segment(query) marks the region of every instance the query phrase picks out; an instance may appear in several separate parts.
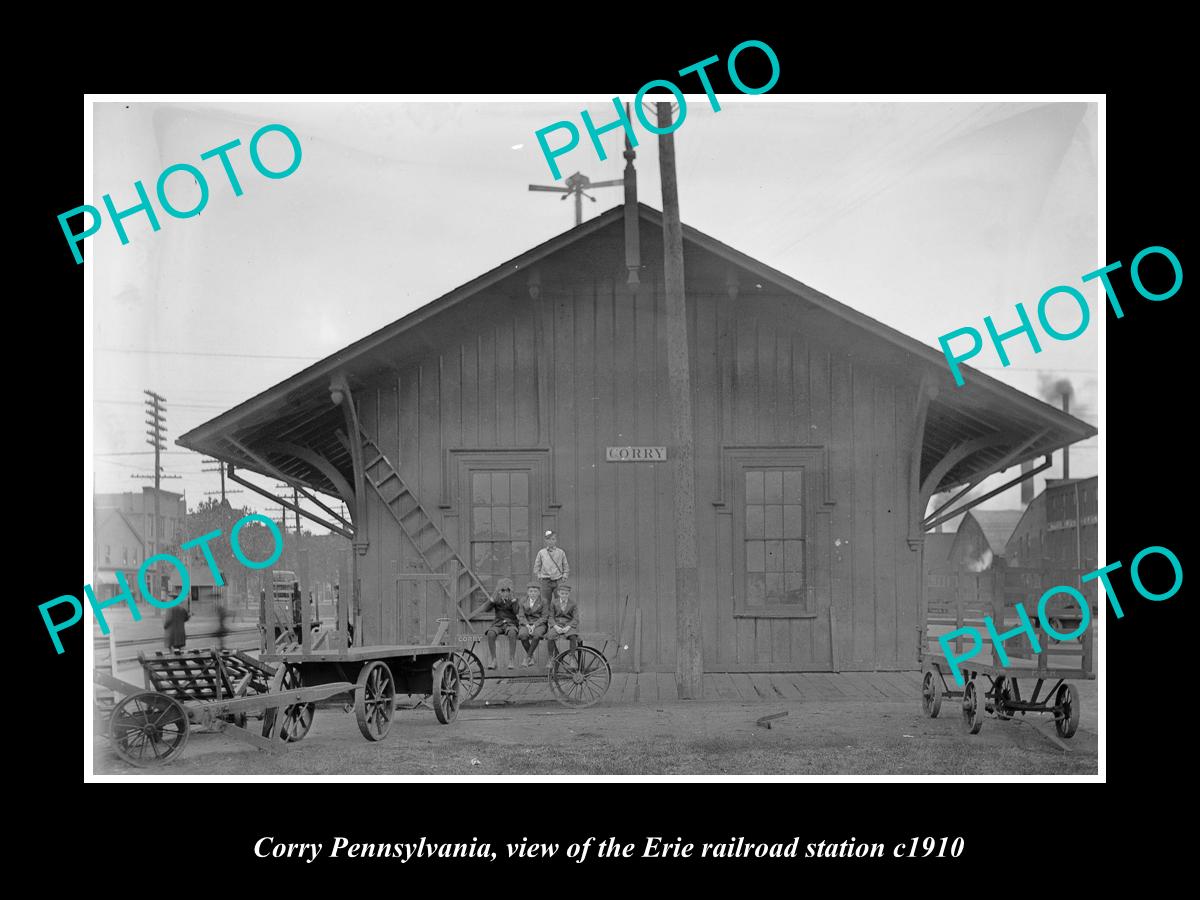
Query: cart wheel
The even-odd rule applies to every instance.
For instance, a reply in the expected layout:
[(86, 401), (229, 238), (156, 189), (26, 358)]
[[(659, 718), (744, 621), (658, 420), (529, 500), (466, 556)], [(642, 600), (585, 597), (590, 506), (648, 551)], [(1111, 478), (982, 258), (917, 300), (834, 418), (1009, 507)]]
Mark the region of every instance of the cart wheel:
[(177, 700), (164, 694), (153, 692), (145, 692), (129, 696), (115, 706), (110, 720), (109, 733), (114, 750), (127, 763), (140, 767), (163, 765), (182, 752), (189, 735), (189, 722), (186, 710)]
[[(300, 703), (286, 707), (283, 712), (284, 717), (279, 736), (284, 742), (297, 742), (304, 738), (310, 729), (315, 715), (316, 703)], [(302, 687), (302, 679), (299, 667), (293, 664), (287, 664), (281, 685), (281, 690), (289, 690)], [(276, 710), (272, 709), (264, 712), (262, 734), (266, 738), (271, 735), (275, 720)]]
[(460, 680), (459, 671), (456, 664), (451, 664), (451, 660), (439, 660), (434, 664), (432, 672), (432, 681), (434, 692), (432, 699), (435, 715), (440, 723), (449, 724), (456, 719), (464, 688)]
[(604, 696), (611, 683), (611, 669), (605, 657), (599, 651), (580, 644), (577, 648), (561, 652), (554, 658), (549, 676), (550, 686), (558, 701), (566, 706), (583, 707), (592, 706)]
[(983, 720), (983, 711), (980, 704), (975, 679), (967, 682), (963, 692), (962, 709), (963, 725), (969, 734), (978, 734), (982, 728)]
[(1070, 738), (1076, 733), (1079, 723), (1079, 699), (1077, 690), (1073, 684), (1065, 683), (1059, 687), (1056, 694), (1055, 709), (1055, 724), (1056, 730), (1060, 737)]
[(1015, 700), (1012, 679), (1000, 674), (995, 680), (993, 686), (993, 711), (998, 719), (1006, 721), (1013, 718), (1013, 714), (1009, 707), (1009, 701)]
[(935, 677), (934, 673), (931, 669), (925, 673), (922, 685), (922, 704), (925, 714), (931, 718), (936, 718), (940, 712), (942, 697), (942, 689), (939, 678)]
[(476, 698), (483, 688), (485, 675), (483, 665), (478, 656), (470, 650), (464, 650), (456, 651), (453, 655), (460, 681), (461, 702), (466, 703)]
[(389, 732), (394, 710), (395, 692), (395, 683), (391, 672), (386, 663), (377, 660), (370, 662), (360, 671), (355, 692), (355, 713), (360, 731), (367, 740), (374, 741), (382, 740)]

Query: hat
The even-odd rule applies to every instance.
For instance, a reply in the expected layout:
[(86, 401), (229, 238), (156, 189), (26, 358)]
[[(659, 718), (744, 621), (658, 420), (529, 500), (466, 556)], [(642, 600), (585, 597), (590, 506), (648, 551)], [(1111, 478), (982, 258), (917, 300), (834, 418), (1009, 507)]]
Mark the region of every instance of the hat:
[(537, 589), (540, 591), (541, 587), (540, 582), (533, 580), (527, 584), (527, 589), (530, 588)]
[(504, 577), (506, 578), (500, 578), (497, 583), (497, 591), (502, 590), (506, 588), (511, 590), (513, 587), (513, 582), (510, 578)]
[(571, 592), (571, 585), (563, 583), (560, 583), (556, 588), (556, 592)]
[(556, 536), (556, 532), (552, 530), (547, 530), (543, 536), (547, 538), (552, 536)]

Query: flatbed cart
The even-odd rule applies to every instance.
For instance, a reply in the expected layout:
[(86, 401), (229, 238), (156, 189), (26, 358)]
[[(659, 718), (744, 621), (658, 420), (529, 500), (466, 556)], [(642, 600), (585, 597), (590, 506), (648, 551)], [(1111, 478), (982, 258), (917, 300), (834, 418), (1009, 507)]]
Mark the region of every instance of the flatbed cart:
[[(926, 716), (937, 718), (945, 698), (960, 700), (963, 728), (970, 734), (980, 733), (986, 713), (1004, 722), (1028, 713), (1053, 715), (1056, 731), (1061, 738), (1072, 738), (1078, 729), (1082, 701), (1074, 681), (1095, 680), (1094, 633), (1096, 614), (1094, 583), (1081, 585), (1076, 570), (1047, 572), (1025, 569), (998, 569), (990, 573), (959, 573), (931, 586), (919, 648), (922, 677), (922, 706)], [(1071, 585), (1087, 596), (1092, 618), (1087, 630), (1077, 638), (1061, 641), (1046, 633), (1036, 615), (1037, 602), (1045, 590), (1058, 585)], [(938, 637), (967, 626), (977, 628), (983, 643), (977, 655), (958, 664), (965, 684), (958, 686)], [(1041, 651), (1035, 653), (1026, 634), (1019, 634), (1004, 644), (1009, 664), (1003, 665), (982, 618), (991, 615), (996, 631), (1003, 633), (1021, 625), (1014, 607), (1019, 600), (1026, 608)], [(1062, 594), (1049, 600), (1045, 616), (1058, 633), (1069, 634), (1081, 621), (1078, 604)], [(954, 638), (954, 656), (962, 655), (966, 636)], [(1022, 697), (1020, 681), (1035, 681), (1031, 694)]]
[[(190, 653), (139, 655), (147, 686), (139, 687), (100, 670), (93, 671), (93, 685), (112, 692), (108, 697), (97, 695), (95, 729), (107, 736), (117, 756), (133, 766), (144, 767), (163, 765), (179, 757), (193, 731), (221, 732), (268, 751), (283, 750), (287, 743), (301, 740), (311, 727), (316, 703), (351, 689), (353, 684), (334, 682), (306, 687), (285, 684), (287, 671), (261, 662), (237, 650), (197, 650)], [(253, 715), (262, 718), (261, 734), (256, 734), (246, 726)]]
[[(284, 684), (289, 688), (342, 684), (353, 690), (353, 709), (360, 732), (368, 741), (381, 741), (388, 735), (394, 716), (396, 694), (428, 695), (438, 722), (449, 725), (457, 718), (461, 696), (459, 670), (454, 661), (458, 621), (445, 588), (439, 590), (443, 607), (436, 634), (431, 640), (389, 644), (350, 645), (348, 636), (362, 631), (350, 628), (346, 609), (339, 606), (337, 630), (313, 632), (308, 603), (301, 606), (300, 643), (289, 637), (291, 630), (277, 636), (269, 621), (261, 622), (260, 660), (279, 664), (285, 673)], [(414, 582), (422, 586), (453, 584), (457, 574), (452, 568), (450, 573), (405, 573), (397, 577), (397, 582)], [(396, 634), (403, 633), (402, 623), (396, 623)]]

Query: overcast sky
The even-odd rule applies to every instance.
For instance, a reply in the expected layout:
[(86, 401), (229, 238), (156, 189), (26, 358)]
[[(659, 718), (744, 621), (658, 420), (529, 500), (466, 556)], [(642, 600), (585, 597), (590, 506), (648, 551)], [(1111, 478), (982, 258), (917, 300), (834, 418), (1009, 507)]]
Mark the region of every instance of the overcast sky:
[[(597, 125), (611, 120), (611, 104), (593, 97), (590, 102), (338, 103), (97, 103), (94, 108), (92, 205), (110, 192), (119, 211), (137, 203), (132, 183), (139, 178), (151, 194), (160, 171), (179, 161), (197, 165), (208, 177), (211, 197), (199, 217), (175, 220), (159, 211), (161, 230), (154, 233), (141, 213), (124, 221), (131, 243), (122, 247), (110, 222), (86, 242), (88, 265), (94, 265), (95, 490), (135, 491), (150, 483), (130, 476), (153, 471), (145, 441), (141, 392), (148, 387), (168, 398), (168, 444), (166, 489), (186, 491), (190, 507), (218, 488), (216, 475), (201, 475), (201, 457), (174, 445), (177, 436), (305, 367), (573, 225), (573, 203), (526, 187), (554, 183), (534, 136), (535, 130), (588, 109)], [(1093, 103), (803, 103), (721, 96), (719, 113), (699, 94), (676, 135), (682, 221), (933, 347), (940, 335), (992, 315), (1001, 329), (1017, 325), (1014, 303), (1023, 301), (1033, 317), (1040, 294), (1053, 285), (1080, 285), (1080, 276), (1109, 261), (1097, 258), (1097, 114)], [(1066, 344), (1045, 339), (1039, 356), (1023, 341), (1009, 341), (1012, 368), (1002, 369), (990, 350), (977, 360), (989, 374), (1037, 397), (1042, 383), (1068, 376), (1077, 391), (1072, 413), (1097, 424), (1097, 284), (1085, 289), (1094, 317), (1085, 335)], [(292, 176), (270, 181), (254, 171), (247, 154), (250, 135), (265, 123), (285, 123), (303, 140), (303, 160)], [(595, 182), (622, 176), (620, 130), (603, 136), (609, 159), (601, 163), (586, 137), (558, 162), (564, 176), (580, 170)], [(656, 139), (638, 129), (639, 200), (661, 209)], [(235, 197), (216, 159), (201, 163), (199, 154), (236, 138), (243, 144), (230, 154), (245, 194)], [(1072, 476), (1096, 474), (1096, 439), (1072, 448)], [(261, 144), (266, 165), (279, 170), (291, 159), (286, 139), (274, 133)], [(622, 201), (621, 188), (600, 188), (584, 209), (590, 219)], [(167, 192), (180, 209), (194, 205), (196, 186), (177, 174)], [(230, 499), (266, 512), (268, 503), (247, 492)], [(1016, 508), (1016, 490), (988, 502), (987, 508)], [(1078, 321), (1065, 312), (1050, 318), (1066, 331)]]

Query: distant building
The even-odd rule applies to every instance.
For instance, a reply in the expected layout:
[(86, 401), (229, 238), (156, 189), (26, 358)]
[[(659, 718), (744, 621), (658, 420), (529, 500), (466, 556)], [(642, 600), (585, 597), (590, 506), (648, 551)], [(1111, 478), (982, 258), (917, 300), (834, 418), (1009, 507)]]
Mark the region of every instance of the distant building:
[[(154, 488), (147, 486), (139, 492), (96, 494), (94, 498), (94, 567), (92, 584), (98, 599), (114, 597), (119, 591), (115, 572), (122, 571), (136, 596), (138, 567), (153, 553)], [(159, 490), (158, 552), (162, 552), (181, 538), (181, 530), (186, 514), (186, 503), (182, 494)]]
[(960, 522), (956, 532), (926, 535), (925, 568), (927, 572), (937, 569), (976, 572), (981, 572), (1006, 561), (1006, 547), (1008, 539), (1023, 514), (1021, 510), (984, 510), (976, 509), (967, 513)]
[(99, 509), (95, 511), (94, 538), (94, 567), (92, 585), (98, 599), (108, 599), (120, 592), (116, 572), (123, 572), (129, 587), (136, 589), (137, 568), (145, 558), (143, 537), (128, 515), (118, 508)]
[(1098, 477), (1083, 479), (1048, 479), (1046, 489), (1032, 501), (1007, 541), (1005, 553), (1010, 565), (1033, 568), (1069, 567), (1090, 571), (1098, 567)]

